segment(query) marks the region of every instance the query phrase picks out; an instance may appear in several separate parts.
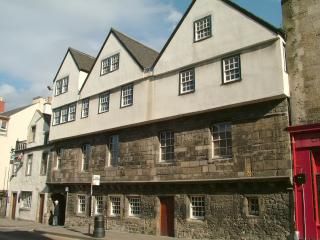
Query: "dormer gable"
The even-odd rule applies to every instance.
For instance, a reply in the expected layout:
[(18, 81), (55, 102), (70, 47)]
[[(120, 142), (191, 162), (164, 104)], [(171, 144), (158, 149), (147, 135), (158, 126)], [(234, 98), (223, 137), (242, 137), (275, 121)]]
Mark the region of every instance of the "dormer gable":
[(94, 57), (87, 54), (79, 51), (73, 48), (68, 48), (68, 49), (58, 70), (54, 78), (53, 91), (53, 107), (61, 106), (61, 105), (75, 101), (78, 99), (78, 93), (84, 82), (93, 65)]
[(43, 113), (38, 110), (36, 110), (32, 118), (28, 127), (28, 131), (27, 140), (28, 147), (32, 147), (46, 144), (48, 137), (50, 125), (51, 115), (49, 114)]
[(251, 13), (232, 2), (228, 0), (219, 0), (215, 1), (209, 0), (194, 0), (190, 5), (186, 12), (161, 51), (153, 66), (155, 75), (204, 61), (213, 57), (227, 55), (240, 49), (246, 48), (254, 45), (274, 39), (282, 35), (280, 30)]
[(94, 65), (80, 91), (80, 98), (85, 98), (122, 85), (138, 79), (143, 78), (145, 71), (151, 67), (158, 55), (156, 51), (146, 46), (118, 31), (112, 28), (109, 33), (96, 58)]

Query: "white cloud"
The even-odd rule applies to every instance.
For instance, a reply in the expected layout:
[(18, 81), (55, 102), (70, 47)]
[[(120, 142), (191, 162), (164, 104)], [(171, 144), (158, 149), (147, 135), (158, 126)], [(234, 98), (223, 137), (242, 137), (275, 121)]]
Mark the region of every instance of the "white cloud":
[[(0, 27), (1, 39), (0, 50), (1, 54), (0, 63), (0, 95), (6, 98), (7, 105), (11, 107), (29, 104), (32, 98), (39, 95), (49, 95), (46, 86), (51, 84), (53, 78), (68, 47), (71, 46), (95, 56), (104, 40), (110, 28), (113, 27), (145, 43), (149, 43), (153, 48), (160, 50), (169, 35), (172, 29), (183, 15), (173, 7), (160, 0), (83, 0), (45, 0), (1, 0), (0, 15)], [(19, 80), (11, 84), (11, 79), (21, 80), (20, 84), (27, 87), (18, 86)]]

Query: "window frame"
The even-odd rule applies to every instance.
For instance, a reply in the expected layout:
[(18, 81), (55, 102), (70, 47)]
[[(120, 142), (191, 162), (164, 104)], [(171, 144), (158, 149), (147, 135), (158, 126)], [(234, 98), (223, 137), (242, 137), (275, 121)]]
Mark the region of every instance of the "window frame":
[[(45, 151), (45, 152), (42, 153), (41, 163), (40, 168), (40, 176), (46, 176), (47, 174), (48, 165), (48, 161), (49, 153)], [(46, 158), (43, 157), (46, 156)]]
[(37, 128), (36, 125), (32, 125), (30, 129), (30, 137), (29, 142), (31, 143), (35, 143), (36, 137), (36, 132)]
[[(158, 135), (159, 141), (159, 147), (160, 163), (167, 163), (174, 162), (175, 158), (175, 139), (175, 135), (174, 131), (166, 130), (164, 131), (159, 132), (159, 137)], [(167, 148), (172, 148), (173, 151), (171, 152), (169, 152), (170, 155), (171, 153), (172, 158), (167, 158), (167, 156), (164, 160), (163, 155), (163, 149), (166, 149), (165, 153), (165, 157), (168, 154), (167, 152)], [(170, 139), (172, 140), (172, 144), (171, 145), (167, 145), (167, 141), (170, 141)], [(162, 140), (162, 134), (165, 134), (165, 138), (164, 142)], [(172, 136), (167, 139), (167, 135), (169, 134)], [(165, 143), (164, 146), (162, 143)]]
[(247, 215), (250, 216), (255, 217), (259, 217), (260, 215), (261, 206), (260, 205), (259, 197), (249, 196), (247, 198), (246, 196), (248, 207)]
[[(141, 197), (139, 196), (129, 196), (127, 197), (128, 201), (128, 216), (131, 217), (137, 217), (137, 218), (141, 216), (142, 211), (141, 206)], [(132, 202), (132, 200), (138, 200), (138, 202)], [(137, 211), (138, 209), (138, 213), (134, 213), (134, 211)], [(135, 205), (133, 204), (138, 203), (138, 205)]]
[[(206, 199), (204, 195), (191, 195), (189, 198), (190, 203), (189, 206), (190, 210), (190, 214), (189, 218), (193, 220), (203, 220), (205, 219), (206, 211), (205, 212)], [(195, 200), (196, 202), (195, 198), (198, 198), (197, 202), (204, 203), (203, 204), (203, 206), (199, 205), (197, 206), (193, 203), (196, 203), (192, 200)], [(203, 214), (199, 216), (199, 214), (193, 214), (196, 212), (194, 211), (198, 211), (200, 213), (202, 212)], [(202, 198), (202, 201), (200, 202), (199, 199)], [(196, 210), (195, 209), (195, 208), (199, 208)]]
[(55, 96), (58, 96), (67, 92), (68, 92), (68, 86), (69, 80), (69, 76), (65, 76), (67, 77), (64, 77), (60, 79), (56, 80), (55, 89)]
[[(120, 104), (120, 108), (123, 108), (128, 107), (133, 105), (134, 89), (133, 83), (129, 83), (131, 84), (128, 84), (121, 86)], [(124, 99), (126, 98), (130, 98), (131, 95), (131, 103), (124, 104)], [(129, 88), (132, 88), (128, 90), (130, 91), (131, 89), (131, 94), (132, 95), (128, 94), (124, 96), (124, 92)]]
[(27, 210), (31, 210), (32, 206), (32, 191), (21, 191), (20, 193), (20, 197), (22, 204), (21, 202), (22, 207), (20, 208)]
[(69, 115), (68, 113), (69, 109), (67, 105), (60, 108), (60, 124), (63, 124), (68, 122), (68, 115)]
[[(109, 216), (114, 217), (119, 217), (121, 214), (121, 198), (120, 196), (116, 196), (112, 195), (113, 196), (109, 196), (110, 209), (109, 210)], [(120, 201), (112, 201), (116, 199)], [(113, 204), (116, 203), (118, 204)]]
[[(54, 109), (52, 110), (53, 114), (52, 121), (52, 126), (56, 126), (62, 124), (69, 123), (67, 122), (72, 122), (76, 120), (76, 113), (77, 103), (75, 102), (68, 104)], [(66, 121), (62, 121), (62, 111), (65, 110), (66, 110), (66, 114), (64, 116), (66, 117)], [(74, 112), (71, 112), (70, 110), (73, 106), (74, 108)], [(71, 113), (74, 118), (72, 119), (70, 118), (71, 114), (70, 116)]]
[[(72, 103), (68, 105), (68, 118), (67, 116), (68, 121), (66, 122), (71, 122), (76, 120), (76, 103)], [(69, 110), (72, 109), (73, 109), (74, 107), (74, 111)], [(73, 118), (70, 117), (73, 116)]]
[[(84, 214), (82, 215), (86, 214), (87, 210), (87, 196), (84, 194), (78, 194), (77, 197), (77, 214)], [(82, 212), (82, 207), (84, 207), (84, 209)], [(80, 201), (83, 200), (83, 202)]]
[[(120, 60), (120, 53), (115, 53), (117, 54), (114, 54), (101, 60), (100, 76), (102, 76), (113, 72), (119, 70)], [(104, 65), (105, 61), (107, 64), (109, 60), (110, 62), (109, 71), (107, 67), (106, 69), (108, 70), (104, 71)], [(115, 65), (114, 60), (115, 58), (117, 58), (116, 67), (111, 67)]]
[[(241, 56), (240, 54), (236, 54), (234, 55), (222, 58), (221, 61), (222, 80), (222, 85), (230, 84), (233, 83), (242, 81), (242, 77), (241, 60)], [(235, 79), (230, 80), (226, 80), (226, 71), (232, 71), (230, 70), (225, 70), (225, 61), (228, 60), (232, 59), (233, 58), (238, 58), (238, 65), (239, 65), (237, 69), (238, 69), (239, 73), (238, 72), (239, 77)], [(231, 70), (235, 70), (235, 67), (234, 69)]]
[[(105, 112), (109, 112), (110, 95), (110, 92), (108, 91), (103, 93), (102, 92), (99, 96), (99, 99), (98, 114), (105, 113)], [(102, 107), (103, 105), (101, 104), (104, 104), (107, 103), (106, 106), (107, 104), (106, 110), (102, 111)], [(104, 102), (102, 102), (102, 100), (105, 97), (108, 99)]]
[(89, 110), (90, 98), (86, 98), (82, 100), (81, 103), (81, 119), (86, 118), (89, 116)]
[(54, 170), (60, 170), (61, 168), (62, 157), (64, 153), (64, 148), (58, 148), (56, 151), (56, 158)]
[[(212, 148), (211, 146), (212, 152), (212, 159), (231, 159), (232, 157), (232, 123), (230, 122), (218, 122), (220, 123), (215, 123), (211, 125), (211, 129), (210, 130), (211, 134), (211, 138)], [(216, 155), (215, 152), (215, 142), (219, 142), (219, 149), (221, 148), (220, 145), (220, 141), (226, 141), (226, 153), (228, 150), (228, 146), (230, 146), (231, 152), (230, 154), (222, 154)], [(218, 133), (219, 139), (214, 139), (214, 133), (213, 129), (214, 127), (218, 127), (219, 129)], [(225, 132), (225, 138), (220, 138), (220, 133), (221, 133), (220, 129), (222, 125), (226, 131)], [(230, 138), (227, 137), (228, 133), (227, 129), (230, 129)], [(228, 143), (229, 141), (229, 145)]]
[(94, 214), (97, 215), (103, 215), (104, 205), (104, 200), (103, 195), (95, 195), (94, 198), (95, 202), (94, 207)]
[[(208, 15), (199, 19), (198, 19), (193, 22), (193, 30), (194, 34), (193, 35), (195, 44), (197, 42), (199, 42), (205, 40), (212, 37), (213, 36), (212, 31), (213, 31), (212, 28), (212, 15), (210, 15), (212, 14)], [(208, 27), (209, 31), (209, 34), (207, 36), (200, 38), (198, 37), (198, 33), (200, 30), (195, 29), (197, 28), (197, 24), (201, 22), (202, 21), (206, 20), (207, 18), (209, 21), (210, 26)]]
[(32, 168), (33, 154), (28, 154), (27, 156), (26, 167), (25, 172), (25, 176), (31, 176), (32, 174)]
[(85, 145), (84, 143), (81, 147), (82, 158), (81, 159), (81, 171), (84, 172), (88, 172), (89, 170), (90, 161), (91, 157), (91, 145), (87, 143)]
[[(183, 95), (191, 93), (194, 93), (195, 91), (195, 68), (191, 68), (184, 70), (180, 72), (179, 73), (179, 95)], [(193, 77), (193, 78), (190, 82), (190, 80), (187, 82), (182, 83), (182, 74), (187, 73), (187, 72), (191, 72)], [(188, 83), (191, 82), (193, 86), (193, 89), (191, 90), (183, 91), (183, 84), (184, 84)]]
[[(118, 134), (114, 134), (109, 137), (108, 148), (108, 167), (115, 167), (119, 165), (120, 159), (120, 137)], [(113, 141), (114, 138), (118, 140), (117, 141)], [(114, 150), (114, 146), (118, 146), (115, 148)]]

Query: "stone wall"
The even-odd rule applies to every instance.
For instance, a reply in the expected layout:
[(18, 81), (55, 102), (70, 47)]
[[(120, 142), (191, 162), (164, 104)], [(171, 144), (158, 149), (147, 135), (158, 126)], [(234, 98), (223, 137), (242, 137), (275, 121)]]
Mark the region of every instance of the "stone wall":
[[(164, 196), (174, 196), (174, 220), (175, 224), (174, 228), (175, 236), (179, 238), (204, 239), (287, 239), (290, 233), (291, 207), (290, 195), (287, 189), (289, 183), (281, 182), (246, 182), (234, 183), (230, 182), (228, 183), (201, 183), (156, 185), (158, 184), (127, 186), (116, 186), (104, 185), (98, 188), (95, 194), (104, 195), (106, 225), (107, 229), (129, 232), (134, 232), (155, 235), (159, 235), (160, 215), (159, 197)], [(90, 219), (88, 215), (79, 216), (76, 212), (77, 200), (77, 194), (89, 193), (89, 189), (86, 191), (79, 191), (78, 186), (73, 186), (69, 195), (67, 225), (88, 226)], [(201, 195), (205, 196), (205, 216), (203, 220), (194, 220), (190, 218), (190, 208), (189, 197), (192, 195)], [(127, 214), (128, 210), (127, 197), (133, 194), (137, 195), (141, 197), (141, 208), (142, 212), (140, 217), (129, 217)], [(109, 201), (109, 196), (121, 196), (121, 215), (118, 217), (111, 217), (108, 209)], [(255, 197), (259, 199), (259, 216), (253, 216), (248, 214), (248, 208), (247, 197)]]
[[(53, 170), (51, 165), (51, 173), (48, 180), (49, 183), (61, 183), (74, 182), (89, 183), (92, 173), (101, 175), (101, 182), (124, 181), (150, 181), (218, 179), (226, 178), (291, 176), (291, 163), (289, 135), (285, 130), (289, 123), (287, 99), (272, 101), (230, 109), (200, 114), (188, 117), (126, 129), (69, 140), (56, 144), (56, 148), (64, 147), (61, 170)], [(212, 144), (211, 125), (221, 122), (232, 122), (232, 158), (212, 158)], [(160, 148), (158, 136), (159, 132), (164, 130), (170, 130), (174, 132), (174, 161), (170, 163), (159, 163)], [(114, 134), (119, 134), (120, 144), (120, 161), (117, 167), (107, 167), (108, 143), (109, 137)], [(81, 145), (88, 143), (92, 145), (89, 170), (85, 172), (81, 171)], [(55, 154), (52, 154), (51, 164), (55, 164)]]
[(320, 2), (317, 0), (306, 0), (302, 1), (298, 0), (283, 0), (283, 12), (284, 26), (287, 38), (287, 42), (286, 46), (287, 50), (287, 63), (290, 82), (291, 98), (292, 120), (292, 125), (298, 125), (316, 123), (320, 123), (320, 78), (319, 74), (320, 64), (319, 60), (320, 50)]

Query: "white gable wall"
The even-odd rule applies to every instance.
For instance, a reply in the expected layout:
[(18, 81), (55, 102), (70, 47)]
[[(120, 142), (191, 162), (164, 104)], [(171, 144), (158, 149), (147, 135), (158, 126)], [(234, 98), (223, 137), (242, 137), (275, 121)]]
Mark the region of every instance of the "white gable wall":
[[(99, 93), (108, 90), (112, 89), (119, 86), (130, 82), (136, 79), (142, 78), (143, 74), (142, 70), (140, 68), (125, 49), (123, 47), (120, 42), (116, 39), (112, 33), (111, 33), (96, 62), (80, 94), (80, 98), (85, 98)], [(120, 55), (119, 62), (119, 69), (110, 73), (100, 76), (101, 68), (101, 61), (117, 53), (121, 54)]]
[[(75, 101), (78, 99), (78, 95), (79, 83), (80, 72), (77, 67), (70, 53), (71, 52), (68, 52), (66, 57), (55, 80), (54, 85), (53, 91), (52, 108), (53, 109)], [(68, 76), (69, 76), (68, 89), (69, 90), (65, 93), (55, 96), (56, 82), (61, 79)]]
[[(176, 33), (162, 55), (155, 67), (154, 71), (155, 75), (161, 73), (200, 61), (248, 46), (274, 38), (277, 35), (266, 28), (235, 9), (219, 0), (200, 0), (196, 1)], [(202, 41), (194, 42), (194, 21), (207, 16), (211, 14), (212, 20), (212, 37)]]

